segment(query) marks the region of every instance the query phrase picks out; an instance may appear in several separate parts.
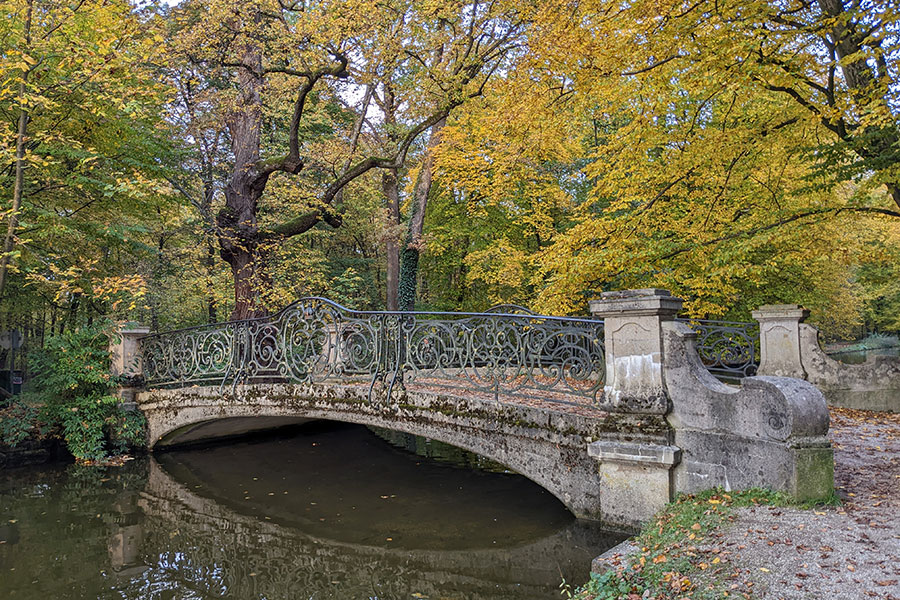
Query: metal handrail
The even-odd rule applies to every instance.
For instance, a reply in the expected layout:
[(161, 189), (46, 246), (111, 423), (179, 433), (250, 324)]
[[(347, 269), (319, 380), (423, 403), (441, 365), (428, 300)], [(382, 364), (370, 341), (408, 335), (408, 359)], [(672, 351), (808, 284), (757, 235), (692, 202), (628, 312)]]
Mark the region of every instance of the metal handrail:
[(200, 384), (238, 385), (243, 382), (321, 382), (368, 378), (370, 393), (380, 379), (391, 391), (396, 383), (462, 388), (494, 395), (520, 395), (573, 404), (596, 404), (602, 391), (605, 373), (602, 320), (528, 314), (378, 311), (350, 310), (326, 298), (304, 297), (271, 316), (199, 326), (146, 336), (142, 341), (145, 381), (149, 387)]
[[(270, 316), (196, 326), (147, 336), (142, 340), (145, 380), (152, 387), (217, 383), (221, 386), (250, 382), (314, 382), (368, 379), (370, 395), (378, 380), (387, 384), (389, 394), (397, 382), (459, 388), (499, 395), (520, 395), (567, 403), (598, 405), (605, 378), (603, 321), (598, 319), (550, 316), (531, 313), (495, 312), (522, 308), (504, 304), (482, 313), (435, 311), (365, 311), (349, 309), (323, 297), (308, 297), (296, 301)], [(717, 377), (729, 381), (755, 374), (758, 364), (758, 323), (680, 318), (698, 333), (697, 349), (704, 364)]]

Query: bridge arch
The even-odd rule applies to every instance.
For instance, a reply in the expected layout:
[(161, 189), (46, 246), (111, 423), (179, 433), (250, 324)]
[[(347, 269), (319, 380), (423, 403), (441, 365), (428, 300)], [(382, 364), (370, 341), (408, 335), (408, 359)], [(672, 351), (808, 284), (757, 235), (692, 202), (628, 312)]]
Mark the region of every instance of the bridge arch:
[(323, 419), (379, 427), (429, 438), (475, 453), (505, 466), (533, 481), (555, 496), (578, 518), (600, 519), (603, 488), (596, 461), (587, 454), (587, 444), (603, 432), (605, 413), (597, 411), (593, 418), (556, 410), (467, 398), (434, 391), (399, 390), (390, 401), (371, 399), (365, 385), (291, 384), (254, 384), (221, 390), (218, 386), (194, 386), (189, 388), (141, 391), (136, 399), (147, 418), (151, 449), (177, 441), (177, 436), (232, 419), (260, 419), (260, 426)]

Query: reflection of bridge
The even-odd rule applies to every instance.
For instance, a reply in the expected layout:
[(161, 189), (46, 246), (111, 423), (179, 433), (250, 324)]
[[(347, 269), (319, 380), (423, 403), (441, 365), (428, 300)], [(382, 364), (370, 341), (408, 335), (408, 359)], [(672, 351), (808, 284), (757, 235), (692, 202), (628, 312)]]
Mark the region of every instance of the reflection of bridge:
[(437, 439), (491, 458), (534, 480), (563, 501), (576, 515), (626, 527), (636, 526), (679, 491), (692, 491), (716, 485), (739, 487), (762, 486), (785, 490), (802, 497), (826, 496), (831, 492), (830, 447), (825, 439), (827, 412), (820, 393), (803, 381), (779, 378), (746, 377), (739, 389), (722, 385), (708, 374), (696, 349), (696, 334), (684, 324), (672, 322), (682, 302), (657, 289), (606, 294), (591, 306), (597, 319), (572, 319), (524, 314), (484, 314), (352, 312), (320, 299), (304, 299), (270, 318), (206, 326), (144, 338), (142, 373), (149, 389), (138, 393), (137, 402), (148, 418), (151, 444), (176, 442), (190, 430), (221, 419), (255, 417), (323, 418), (372, 425)]
[[(294, 528), (240, 513), (219, 502), (197, 494), (175, 480), (154, 462), (151, 467), (149, 479), (138, 502), (147, 519), (140, 553), (155, 570), (145, 578), (176, 576), (204, 594), (240, 598), (262, 597), (271, 598), (409, 598), (413, 592), (432, 598), (546, 598), (547, 590), (558, 585), (561, 573), (571, 580), (582, 578), (592, 557), (590, 549), (610, 545), (595, 528), (576, 522), (554, 534), (513, 547), (458, 550), (407, 550), (347, 543), (304, 534)], [(581, 564), (578, 573), (560, 572), (558, 564)]]

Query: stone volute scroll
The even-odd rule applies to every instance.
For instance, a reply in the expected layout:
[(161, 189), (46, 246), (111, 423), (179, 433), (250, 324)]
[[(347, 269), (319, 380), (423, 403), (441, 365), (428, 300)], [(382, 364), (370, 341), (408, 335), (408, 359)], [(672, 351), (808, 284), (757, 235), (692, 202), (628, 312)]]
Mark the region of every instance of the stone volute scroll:
[(696, 333), (683, 323), (672, 322), (663, 324), (666, 362), (664, 371), (672, 408), (667, 418), (675, 433), (675, 444), (682, 450), (682, 459), (675, 469), (675, 487), (677, 492), (692, 493), (718, 486), (728, 490), (762, 487), (785, 492), (801, 500), (819, 500), (827, 498), (833, 493), (833, 451), (828, 439), (829, 413), (822, 393), (808, 382), (796, 378), (765, 376), (743, 378), (740, 387), (726, 385), (709, 374), (696, 351)]

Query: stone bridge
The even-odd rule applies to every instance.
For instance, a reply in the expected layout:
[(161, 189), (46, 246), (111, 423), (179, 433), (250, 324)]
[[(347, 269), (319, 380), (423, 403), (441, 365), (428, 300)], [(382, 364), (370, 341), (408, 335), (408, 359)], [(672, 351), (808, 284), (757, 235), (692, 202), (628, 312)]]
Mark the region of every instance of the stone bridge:
[(828, 414), (822, 393), (806, 381), (779, 377), (746, 377), (737, 386), (725, 385), (709, 374), (696, 349), (696, 332), (675, 318), (683, 302), (660, 289), (607, 293), (590, 305), (596, 319), (568, 319), (527, 314), (382, 313), (349, 311), (321, 299), (305, 299), (268, 318), (203, 327), (144, 337), (140, 331), (124, 332), (114, 356), (119, 372), (142, 376), (145, 388), (121, 390), (124, 398), (132, 398), (147, 417), (151, 448), (244, 428), (248, 418), (265, 425), (307, 419), (328, 419), (381, 427), (428, 437), (486, 456), (535, 481), (561, 500), (575, 515), (627, 530), (636, 528), (676, 494), (721, 486), (729, 490), (765, 486), (804, 499), (827, 498), (833, 491), (832, 448), (827, 440)]

